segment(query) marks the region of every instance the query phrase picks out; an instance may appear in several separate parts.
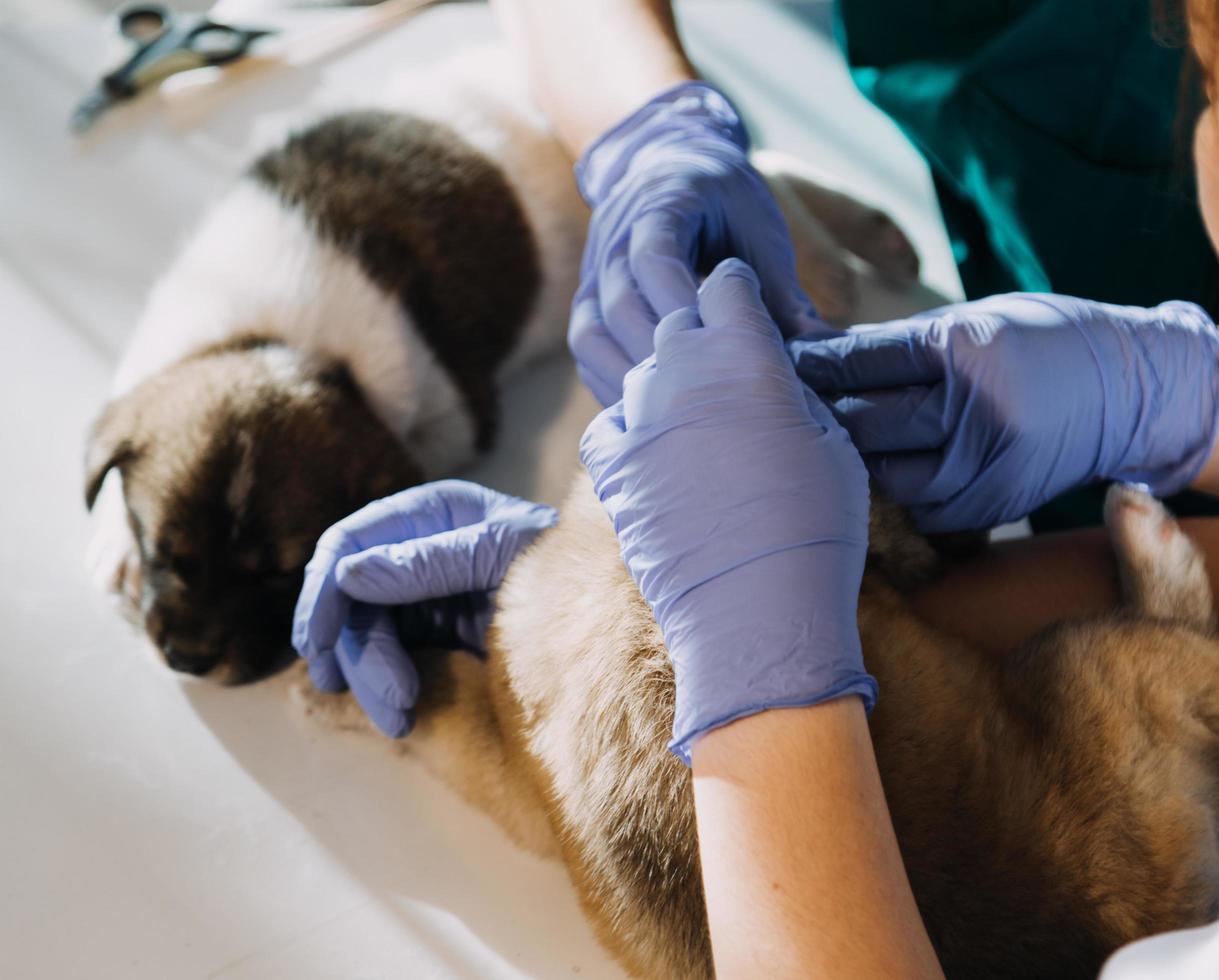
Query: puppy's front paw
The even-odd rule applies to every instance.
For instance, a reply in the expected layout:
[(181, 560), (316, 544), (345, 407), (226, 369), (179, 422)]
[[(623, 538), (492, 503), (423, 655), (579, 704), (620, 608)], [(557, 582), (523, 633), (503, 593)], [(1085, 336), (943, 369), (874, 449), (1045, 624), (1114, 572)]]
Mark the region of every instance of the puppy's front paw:
[(1142, 488), (1116, 483), (1107, 493), (1105, 505), (1105, 521), (1120, 571), (1125, 601), (1145, 615), (1182, 621), (1200, 628), (1211, 628), (1214, 620), (1212, 597), (1204, 560), (1200, 552), (1166, 508)]

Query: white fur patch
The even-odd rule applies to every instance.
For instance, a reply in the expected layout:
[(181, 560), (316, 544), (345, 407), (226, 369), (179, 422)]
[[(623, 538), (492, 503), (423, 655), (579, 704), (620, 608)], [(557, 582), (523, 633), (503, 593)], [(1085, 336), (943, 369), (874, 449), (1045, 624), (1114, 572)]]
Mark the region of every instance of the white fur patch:
[(276, 337), (293, 347), (330, 355), (346, 363), (378, 416), (413, 452), (430, 475), (444, 473), (468, 459), (473, 452), (473, 424), (462, 398), (398, 302), (367, 278), (357, 261), (313, 234), (300, 210), (285, 207), (272, 192), (244, 179), (219, 202), (155, 289), (116, 377), (114, 394), (125, 392), (147, 377), (199, 347), (249, 331)]

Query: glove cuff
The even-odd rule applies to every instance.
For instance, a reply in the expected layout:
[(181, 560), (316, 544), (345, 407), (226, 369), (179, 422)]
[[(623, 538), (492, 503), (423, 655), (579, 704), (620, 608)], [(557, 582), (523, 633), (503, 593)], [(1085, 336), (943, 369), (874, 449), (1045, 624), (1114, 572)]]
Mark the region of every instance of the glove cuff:
[[(686, 765), (691, 766), (691, 748), (696, 740), (711, 731), (737, 720), (772, 709), (781, 708), (807, 707), (852, 695), (861, 697), (866, 711), (870, 714), (878, 698), (878, 685), (874, 678), (865, 672), (845, 677), (826, 689), (800, 694), (793, 694), (783, 698), (758, 701), (738, 708), (725, 715), (702, 720), (686, 720), (680, 729), (675, 725), (673, 738), (667, 748)], [(681, 719), (680, 707), (677, 718)]]
[(749, 151), (749, 138), (738, 112), (728, 98), (717, 89), (702, 81), (687, 81), (663, 91), (599, 137), (585, 152), (575, 166), (575, 177), (581, 194), (589, 207), (596, 207), (609, 193), (626, 172), (633, 157), (638, 150), (655, 142), (658, 137), (675, 129), (688, 131), (692, 128), (713, 133), (732, 142), (743, 152)]
[[(1150, 311), (1175, 326), (1177, 335), (1165, 335), (1164, 331), (1134, 330), (1128, 336), (1138, 345), (1127, 361), (1133, 364), (1145, 363), (1159, 368), (1151, 373), (1125, 369), (1135, 378), (1145, 375), (1143, 387), (1154, 389), (1133, 402), (1141, 409), (1133, 436), (1116, 461), (1101, 471), (1101, 477), (1121, 482), (1145, 484), (1156, 497), (1167, 497), (1184, 490), (1195, 480), (1212, 454), (1219, 428), (1219, 330), (1207, 312), (1197, 304), (1173, 300)], [(1174, 343), (1182, 330), (1196, 339), (1194, 343)], [(1201, 383), (1185, 383), (1191, 377), (1201, 379)]]

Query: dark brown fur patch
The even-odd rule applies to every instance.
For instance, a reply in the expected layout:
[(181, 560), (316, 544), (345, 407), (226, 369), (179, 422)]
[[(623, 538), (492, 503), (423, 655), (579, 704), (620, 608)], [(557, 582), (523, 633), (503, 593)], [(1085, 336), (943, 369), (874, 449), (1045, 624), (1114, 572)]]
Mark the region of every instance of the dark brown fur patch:
[(325, 528), (372, 499), (422, 481), (422, 471), (370, 409), (343, 364), (257, 337), (242, 337), (200, 351), (152, 377), (108, 407), (94, 433), (96, 465), (87, 476), (90, 490), (99, 483), (110, 461), (122, 472), (130, 522), (139, 546), (142, 584), (141, 611), (146, 631), (173, 667), (199, 673), (222, 666), (229, 681), (249, 681), (280, 667), (290, 659), (291, 616), (306, 562)]
[(302, 209), (321, 235), (357, 259), (373, 281), (398, 298), (467, 401), (475, 421), (479, 449), (490, 448), (496, 426), (495, 372), (520, 335), (542, 281), (535, 239), (515, 193), (498, 166), (443, 125), (406, 115), (382, 111), (361, 111), (336, 116), (303, 131), (253, 164), (251, 174), (289, 204)]

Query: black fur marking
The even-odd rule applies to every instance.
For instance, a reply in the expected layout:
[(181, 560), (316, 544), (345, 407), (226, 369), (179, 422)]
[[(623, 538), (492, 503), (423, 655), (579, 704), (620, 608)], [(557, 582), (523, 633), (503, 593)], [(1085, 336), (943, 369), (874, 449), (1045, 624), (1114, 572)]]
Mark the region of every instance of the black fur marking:
[(381, 111), (364, 111), (337, 115), (302, 132), (254, 163), (251, 175), (305, 213), (321, 235), (357, 259), (372, 280), (398, 298), (466, 400), (475, 421), (478, 447), (490, 448), (496, 426), (495, 370), (514, 346), (537, 295), (542, 276), (535, 241), (517, 196), (498, 167), (446, 127), (407, 115)]

